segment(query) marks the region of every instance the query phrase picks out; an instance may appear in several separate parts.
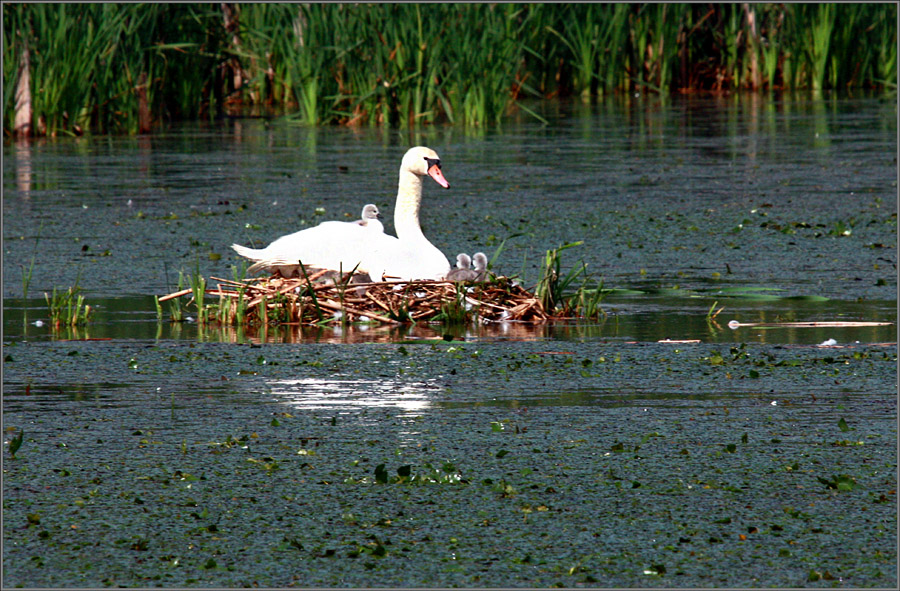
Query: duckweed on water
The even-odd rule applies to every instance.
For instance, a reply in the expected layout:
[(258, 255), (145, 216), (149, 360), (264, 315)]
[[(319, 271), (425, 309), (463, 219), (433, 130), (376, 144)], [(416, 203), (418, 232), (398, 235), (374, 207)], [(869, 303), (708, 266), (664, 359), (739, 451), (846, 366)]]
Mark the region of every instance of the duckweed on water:
[[(256, 375), (236, 375), (214, 360), (226, 352), (221, 344), (121, 342), (91, 344), (94, 356), (106, 351), (123, 361), (139, 359), (142, 373), (125, 373), (111, 405), (59, 393), (51, 384), (79, 384), (85, 369), (66, 355), (82, 343), (20, 344), (6, 373), (5, 419), (32, 426), (15, 461), (4, 463), (5, 520), (24, 527), (5, 543), (4, 583), (52, 586), (75, 580), (89, 585), (250, 586), (366, 586), (375, 578), (386, 585), (495, 586), (641, 586), (649, 580), (730, 586), (746, 580), (760, 586), (803, 585), (812, 571), (858, 586), (891, 587), (895, 548), (894, 347), (861, 346), (844, 350), (747, 344), (726, 348), (699, 344), (679, 354), (660, 344), (529, 342), (515, 348), (477, 346), (441, 344), (392, 346), (227, 347), (228, 367), (254, 367)], [(179, 375), (169, 373), (172, 355), (190, 364), (194, 386), (185, 388)], [(98, 438), (117, 450), (114, 458), (96, 460)], [(757, 381), (737, 378), (759, 360), (765, 364)], [(169, 417), (169, 397), (155, 389), (177, 391), (175, 416)], [(301, 395), (318, 381), (323, 389), (318, 397)], [(867, 445), (839, 445), (850, 434)], [(716, 349), (724, 362), (718, 367), (707, 362)], [(372, 398), (365, 383), (386, 387)], [(35, 408), (53, 403), (53, 417)], [(360, 405), (360, 397), (378, 401), (376, 406)], [(26, 380), (36, 381), (26, 400)]]

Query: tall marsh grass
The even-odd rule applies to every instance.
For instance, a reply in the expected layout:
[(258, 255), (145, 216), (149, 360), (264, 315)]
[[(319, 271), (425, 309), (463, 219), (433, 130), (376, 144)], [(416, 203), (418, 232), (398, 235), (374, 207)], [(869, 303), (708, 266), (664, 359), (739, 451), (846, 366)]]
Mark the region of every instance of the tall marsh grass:
[[(405, 127), (444, 122), (472, 126), (493, 124), (518, 107), (535, 114), (518, 101), (525, 97), (578, 96), (588, 98), (618, 92), (725, 92), (743, 89), (839, 89), (859, 87), (897, 89), (897, 7), (895, 3), (839, 4), (820, 3), (572, 4), (269, 4), (58, 4), (22, 3), (3, 5), (4, 131), (12, 135), (18, 109), (30, 118), (32, 134), (138, 133), (164, 121), (273, 109), (306, 124), (381, 125)], [(26, 93), (17, 93), (16, 80), (29, 80)]]

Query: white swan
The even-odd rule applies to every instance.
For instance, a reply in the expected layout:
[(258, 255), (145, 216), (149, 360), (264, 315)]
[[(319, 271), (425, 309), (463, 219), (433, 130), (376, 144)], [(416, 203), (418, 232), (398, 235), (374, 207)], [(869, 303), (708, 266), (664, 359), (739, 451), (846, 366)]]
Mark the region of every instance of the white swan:
[(248, 269), (251, 273), (263, 270), (273, 272), (277, 270), (287, 277), (298, 273), (300, 261), (309, 269), (324, 269), (349, 271), (354, 268), (361, 272), (366, 272), (376, 281), (386, 276), (407, 280), (418, 279), (442, 279), (450, 269), (446, 256), (428, 241), (422, 232), (419, 221), (423, 177), (429, 176), (445, 189), (450, 187), (442, 173), (440, 159), (435, 151), (423, 146), (408, 149), (401, 162), (394, 221), (397, 237), (374, 232), (354, 222), (324, 222), (315, 227), (280, 237), (264, 249), (251, 249), (235, 244), (231, 247), (241, 255), (255, 262)]

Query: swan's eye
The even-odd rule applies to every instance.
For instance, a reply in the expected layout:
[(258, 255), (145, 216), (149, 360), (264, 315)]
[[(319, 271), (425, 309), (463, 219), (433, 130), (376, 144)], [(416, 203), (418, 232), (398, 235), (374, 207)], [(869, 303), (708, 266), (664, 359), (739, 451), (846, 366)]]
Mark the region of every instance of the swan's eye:
[(427, 163), (427, 169), (429, 169), (433, 166), (437, 166), (440, 170), (441, 164), (440, 159), (424, 157)]

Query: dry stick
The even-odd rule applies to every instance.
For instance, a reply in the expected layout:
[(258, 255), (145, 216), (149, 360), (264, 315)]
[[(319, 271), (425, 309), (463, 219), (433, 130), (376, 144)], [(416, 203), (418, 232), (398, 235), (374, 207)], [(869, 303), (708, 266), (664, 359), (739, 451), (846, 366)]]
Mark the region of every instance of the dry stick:
[(262, 296), (258, 296), (248, 304), (248, 307), (255, 305), (262, 301), (263, 297), (280, 295), (294, 290), (297, 286), (292, 284), (288, 284), (288, 285), (280, 288), (274, 292), (270, 291)]
[(260, 285), (254, 285), (254, 283), (261, 283), (270, 281), (272, 277), (266, 278), (247, 278), (241, 281), (238, 281), (211, 276), (210, 279), (229, 284), (254, 289), (260, 289)]
[(327, 300), (320, 300), (318, 305), (337, 311), (346, 312), (360, 316), (364, 316), (371, 317), (386, 323), (392, 323), (396, 324), (397, 322), (389, 318), (368, 312), (361, 311), (344, 306), (343, 307), (338, 303)]
[(389, 305), (386, 304), (377, 298), (375, 296), (373, 293), (366, 291), (366, 297), (370, 298), (374, 302), (380, 306), (383, 310), (389, 314), (393, 314), (394, 312)]
[(492, 304), (488, 302), (484, 302), (471, 297), (472, 296), (466, 296), (466, 300), (470, 303), (474, 305), (487, 306), (499, 309), (499, 310), (508, 311), (508, 308), (500, 305)]
[(370, 292), (368, 290), (365, 295), (387, 312), (391, 313), (392, 311), (390, 307), (379, 300)]
[(403, 284), (419, 286), (446, 284), (452, 285), (454, 283), (443, 280), (392, 280), (389, 281), (361, 283), (353, 284), (354, 287), (382, 286), (391, 285), (405, 285)]
[(237, 298), (240, 293), (236, 291), (224, 290), (219, 285), (217, 290), (207, 290), (205, 293), (209, 295), (214, 295), (227, 296), (233, 298)]
[[(243, 281), (238, 281), (221, 278), (213, 276), (210, 276), (210, 279), (223, 283), (237, 286), (252, 287)], [(244, 281), (250, 281), (249, 279)]]
[(894, 324), (890, 322), (867, 322), (863, 321), (857, 322), (835, 321), (786, 322), (780, 323), (777, 322), (769, 323), (743, 323), (732, 321), (728, 325), (735, 328), (738, 327), (860, 327), (883, 326)]
[(178, 297), (190, 294), (194, 291), (190, 288), (183, 290), (166, 295), (159, 298), (159, 302), (163, 302)]

